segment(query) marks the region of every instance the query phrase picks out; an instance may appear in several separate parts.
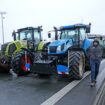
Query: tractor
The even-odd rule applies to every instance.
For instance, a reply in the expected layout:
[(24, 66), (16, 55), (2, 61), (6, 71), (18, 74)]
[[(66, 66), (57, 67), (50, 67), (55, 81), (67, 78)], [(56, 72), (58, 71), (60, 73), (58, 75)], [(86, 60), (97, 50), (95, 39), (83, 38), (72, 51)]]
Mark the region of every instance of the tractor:
[[(43, 58), (43, 53), (38, 60), (34, 60), (33, 65), (31, 67), (31, 71), (35, 73), (44, 75), (48, 74), (52, 75), (53, 74), (64, 75), (68, 75), (71, 79), (71, 77), (77, 79), (82, 79), (86, 68), (89, 67), (89, 61), (87, 55), (87, 50), (90, 46), (93, 40), (94, 39), (88, 39), (87, 34), (90, 33), (91, 24), (87, 25), (83, 24), (73, 24), (75, 25), (63, 26), (62, 26), (58, 28), (54, 27), (55, 33), (55, 40), (49, 44), (48, 44), (47, 48), (48, 52), (47, 52), (45, 57), (45, 54)], [(49, 33), (48, 35), (49, 39), (51, 37), (51, 33)], [(59, 36), (58, 34), (59, 32)]]
[(33, 60), (33, 55), (35, 55), (31, 52), (34, 52), (39, 49), (40, 50), (42, 49), (43, 45), (41, 34), (42, 28), (42, 26), (40, 26), (36, 28), (32, 27), (28, 27), (20, 29), (18, 29), (16, 33), (14, 30), (12, 34), (14, 41), (6, 43), (1, 46), (1, 50), (0, 67), (2, 69), (6, 69), (3, 71), (7, 70), (8, 72), (11, 67), (14, 71), (14, 72), (20, 75), (21, 75), (29, 73), (29, 69), (31, 64), (32, 64)]

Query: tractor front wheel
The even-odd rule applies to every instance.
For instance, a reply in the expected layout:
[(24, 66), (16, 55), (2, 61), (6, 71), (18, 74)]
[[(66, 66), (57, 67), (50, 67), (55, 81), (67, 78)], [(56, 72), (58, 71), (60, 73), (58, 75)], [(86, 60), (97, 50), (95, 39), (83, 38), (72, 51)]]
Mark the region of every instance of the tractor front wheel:
[(15, 73), (19, 75), (25, 75), (30, 73), (30, 67), (32, 64), (32, 60), (30, 54), (27, 53), (26, 55), (24, 52), (21, 52), (16, 55), (15, 56), (12, 60), (12, 68)]
[(69, 61), (70, 67), (70, 76), (72, 76), (72, 78), (79, 80), (83, 78), (85, 66), (85, 57), (83, 53), (78, 51), (72, 51), (71, 53), (70, 51), (69, 59), (70, 63)]

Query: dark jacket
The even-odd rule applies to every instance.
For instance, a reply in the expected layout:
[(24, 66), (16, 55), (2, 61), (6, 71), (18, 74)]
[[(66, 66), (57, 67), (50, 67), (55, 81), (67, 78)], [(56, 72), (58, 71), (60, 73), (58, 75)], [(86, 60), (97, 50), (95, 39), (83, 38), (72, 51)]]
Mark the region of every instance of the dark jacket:
[(88, 54), (87, 52), (88, 56), (89, 59), (100, 60), (102, 59), (102, 55), (103, 51), (102, 53), (102, 47), (100, 45), (96, 46), (91, 45), (88, 50)]

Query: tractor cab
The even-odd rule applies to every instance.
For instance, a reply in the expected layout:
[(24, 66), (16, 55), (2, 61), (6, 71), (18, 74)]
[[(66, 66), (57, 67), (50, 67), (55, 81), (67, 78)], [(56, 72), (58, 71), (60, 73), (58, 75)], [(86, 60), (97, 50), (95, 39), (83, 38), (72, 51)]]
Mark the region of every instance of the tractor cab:
[(74, 45), (78, 47), (80, 47), (82, 43), (83, 40), (87, 38), (87, 34), (85, 33), (88, 33), (87, 28), (87, 26), (82, 24), (75, 24), (77, 25), (65, 26), (60, 28), (61, 32), (61, 34), (60, 39), (63, 40), (68, 39), (72, 39)]
[(59, 39), (57, 40), (56, 40), (49, 45), (49, 52), (47, 53), (52, 54), (61, 54), (65, 53), (68, 49), (69, 48), (80, 48), (84, 47), (83, 44), (85, 39), (87, 39), (87, 33), (91, 32), (90, 31), (90, 25), (92, 24), (87, 25), (81, 24), (77, 24), (73, 25), (67, 26), (62, 26), (59, 28), (55, 30), (59, 31), (60, 35)]
[(20, 41), (20, 42), (23, 46), (28, 48), (29, 49), (34, 50), (35, 48), (40, 42), (42, 40), (41, 36), (42, 26), (35, 28), (31, 27), (21, 28), (23, 29), (18, 29), (16, 33), (14, 30), (12, 34), (14, 41)]

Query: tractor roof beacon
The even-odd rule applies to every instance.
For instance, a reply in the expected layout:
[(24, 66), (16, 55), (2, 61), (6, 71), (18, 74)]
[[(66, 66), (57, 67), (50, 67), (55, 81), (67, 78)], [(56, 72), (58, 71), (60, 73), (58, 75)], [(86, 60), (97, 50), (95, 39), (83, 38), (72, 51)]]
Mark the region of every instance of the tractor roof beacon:
[[(91, 44), (93, 40), (87, 38), (87, 34), (90, 33), (91, 24), (87, 25), (83, 24), (73, 24), (75, 25), (63, 26), (62, 26), (58, 28), (54, 27), (55, 33), (55, 41), (51, 42), (48, 46), (48, 59), (42, 59), (38, 60), (33, 64), (32, 69), (35, 73), (42, 74), (51, 74), (55, 73), (61, 75), (62, 73), (62, 75), (66, 74), (67, 75), (71, 78), (71, 77), (77, 79), (81, 79), (83, 76), (85, 69), (86, 66), (89, 65), (86, 54), (87, 53), (87, 49)], [(51, 37), (51, 34), (48, 34), (49, 37)]]

